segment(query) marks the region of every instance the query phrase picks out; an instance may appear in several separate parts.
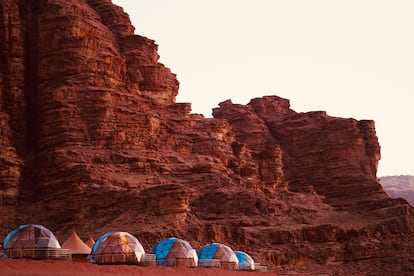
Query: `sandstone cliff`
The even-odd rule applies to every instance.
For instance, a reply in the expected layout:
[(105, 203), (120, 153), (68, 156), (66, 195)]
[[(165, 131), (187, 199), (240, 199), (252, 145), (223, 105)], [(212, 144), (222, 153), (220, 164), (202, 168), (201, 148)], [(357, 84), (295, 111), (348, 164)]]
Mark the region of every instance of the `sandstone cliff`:
[(212, 241), (225, 243), (235, 248), (247, 251), (260, 262), (275, 267), (281, 265), (341, 264), (345, 262), (406, 256), (412, 253), (413, 210), (405, 201), (390, 199), (384, 192), (376, 177), (380, 149), (373, 122), (331, 117), (323, 112), (298, 113), (290, 109), (288, 100), (273, 96), (254, 99), (247, 105), (238, 105), (226, 100), (214, 112), (213, 120), (191, 113), (191, 104), (175, 102), (179, 84), (174, 74), (158, 61), (157, 46), (154, 41), (135, 34), (127, 14), (108, 0), (3, 0), (0, 4), (0, 211), (2, 218), (0, 232), (2, 236), (18, 224), (30, 222), (44, 224), (64, 240), (74, 229), (85, 238), (91, 235), (96, 237), (109, 230), (129, 231), (140, 239), (148, 250), (159, 240), (173, 235), (188, 239), (196, 249)]

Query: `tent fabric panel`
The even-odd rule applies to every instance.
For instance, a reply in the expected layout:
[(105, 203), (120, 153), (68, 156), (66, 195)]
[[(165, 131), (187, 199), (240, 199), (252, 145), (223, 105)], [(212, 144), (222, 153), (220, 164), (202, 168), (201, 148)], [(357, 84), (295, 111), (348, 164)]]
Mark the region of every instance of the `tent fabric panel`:
[(245, 253), (243, 252), (237, 251), (235, 252), (239, 262), (239, 264), (241, 264), (245, 265), (247, 261), (247, 258)]
[(212, 243), (202, 248), (198, 254), (198, 258), (201, 259), (214, 259), (215, 255), (217, 251), (220, 246), (220, 244), (218, 243)]
[(165, 260), (170, 253), (170, 251), (174, 244), (177, 242), (177, 238), (175, 238), (174, 237), (162, 241), (157, 244), (153, 249), (151, 252), (156, 255), (156, 259), (159, 260)]
[(235, 251), (235, 253), (239, 262), (239, 269), (247, 269), (254, 270), (255, 268), (255, 264), (253, 258), (248, 254), (244, 252), (240, 251)]
[(177, 258), (188, 258), (188, 255), (189, 251), (193, 250), (192, 246), (186, 241), (179, 239), (173, 244), (173, 245), (170, 249), (170, 251), (168, 257), (176, 259)]
[(103, 235), (95, 242), (91, 252), (91, 254), (95, 254), (97, 249), (98, 249), (103, 241), (109, 236), (117, 232), (112, 231), (111, 232), (107, 232), (107, 233)]
[(37, 247), (41, 248), (45, 247), (54, 248), (61, 248), (60, 244), (55, 236), (50, 230), (45, 227), (41, 225), (32, 225), (29, 227), (33, 229)]
[(16, 235), (20, 230), (29, 226), (28, 224), (24, 224), (26, 225), (21, 225), (18, 227), (9, 232), (5, 239), (3, 243), (3, 247), (6, 249), (10, 248), (12, 245), (11, 239), (12, 241), (12, 238), (15, 242), (16, 238)]
[(195, 249), (193, 249), (189, 251), (188, 252), (186, 257), (190, 259), (194, 259), (194, 262), (196, 266), (198, 263), (198, 257), (197, 253)]
[(214, 256), (215, 259), (219, 259), (223, 261), (232, 262), (236, 262), (238, 263), (237, 257), (232, 249), (226, 245), (220, 244), (220, 246), (218, 247)]

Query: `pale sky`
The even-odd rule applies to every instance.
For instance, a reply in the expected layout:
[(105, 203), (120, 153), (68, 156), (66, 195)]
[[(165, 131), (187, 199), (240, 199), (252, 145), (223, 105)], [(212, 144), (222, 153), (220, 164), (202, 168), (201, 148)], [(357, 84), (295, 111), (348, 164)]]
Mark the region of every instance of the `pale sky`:
[(136, 33), (154, 40), (159, 46), (160, 61), (173, 71), (181, 83), (177, 102), (192, 102), (192, 112), (211, 117), (212, 109), (224, 100), (231, 99), (234, 103), (247, 104), (251, 98), (274, 95), (289, 99), (293, 110), (300, 112), (323, 110), (329, 115), (349, 118), (374, 120), (381, 148), (378, 176), (407, 174), (414, 175), (414, 129), (411, 121), (414, 117), (414, 16), (414, 1), (408, 0), (211, 0), (112, 0), (129, 14)]

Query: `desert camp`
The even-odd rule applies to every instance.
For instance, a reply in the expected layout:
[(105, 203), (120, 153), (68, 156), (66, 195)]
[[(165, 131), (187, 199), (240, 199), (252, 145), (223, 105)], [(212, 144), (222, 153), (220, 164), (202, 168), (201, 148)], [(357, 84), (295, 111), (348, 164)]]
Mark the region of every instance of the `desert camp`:
[[(111, 231), (104, 234), (95, 241), (90, 237), (85, 243), (74, 230), (69, 237), (61, 246), (55, 235), (47, 228), (38, 224), (24, 224), (10, 231), (4, 239), (2, 253), (5, 258), (42, 260), (46, 259), (79, 262), (88, 262), (100, 265), (114, 265), (121, 264), (147, 266), (186, 267), (211, 267), (235, 270), (255, 270), (255, 264), (253, 260), (248, 254), (241, 251), (233, 251), (229, 246), (218, 243), (212, 243), (203, 247), (197, 252), (188, 241), (179, 238), (173, 237), (160, 241), (147, 254), (138, 238), (127, 232), (117, 231)], [(258, 265), (261, 271), (267, 271), (266, 267)]]

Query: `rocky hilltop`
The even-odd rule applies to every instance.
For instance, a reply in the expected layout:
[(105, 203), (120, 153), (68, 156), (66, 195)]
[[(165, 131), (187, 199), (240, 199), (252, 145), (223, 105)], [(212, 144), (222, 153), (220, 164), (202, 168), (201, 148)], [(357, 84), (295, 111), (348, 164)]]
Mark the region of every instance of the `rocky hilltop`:
[(414, 206), (414, 176), (408, 175), (397, 175), (393, 176), (384, 176), (379, 178), (381, 184), (384, 188), (385, 192), (392, 198), (404, 198), (412, 206)]
[(164, 237), (177, 236), (187, 239), (196, 249), (210, 242), (222, 242), (251, 254), (258, 262), (274, 267), (293, 267), (330, 269), (337, 274), (367, 268), (384, 272), (406, 272), (413, 268), (409, 258), (413, 251), (413, 209), (404, 200), (388, 198), (376, 176), (380, 150), (373, 121), (332, 117), (323, 112), (298, 113), (290, 109), (289, 100), (274, 96), (252, 99), (248, 105), (233, 104), (230, 100), (221, 103), (213, 112), (214, 119), (191, 113), (191, 104), (175, 102), (179, 86), (176, 76), (158, 60), (157, 46), (153, 40), (135, 34), (128, 15), (109, 0), (3, 0), (0, 4), (0, 137), (0, 235), (5, 236), (10, 229), (22, 223), (42, 223), (63, 240), (75, 229), (84, 239), (90, 235), (97, 236), (114, 229), (129, 231), (140, 239), (147, 250)]

